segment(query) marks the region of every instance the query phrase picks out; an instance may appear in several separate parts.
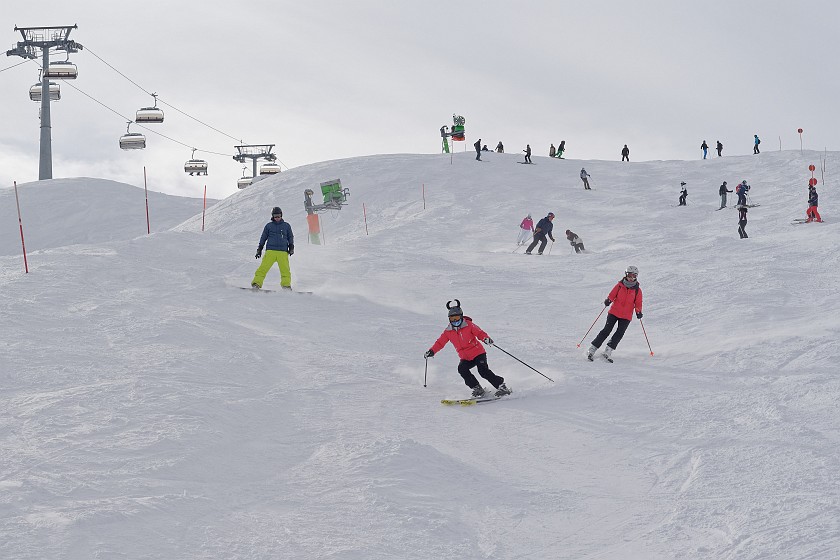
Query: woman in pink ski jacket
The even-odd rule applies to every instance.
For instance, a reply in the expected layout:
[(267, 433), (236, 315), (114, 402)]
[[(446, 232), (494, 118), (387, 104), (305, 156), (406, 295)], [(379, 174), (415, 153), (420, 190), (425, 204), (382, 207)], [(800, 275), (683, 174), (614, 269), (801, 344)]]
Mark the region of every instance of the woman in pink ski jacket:
[(523, 220), (520, 225), (520, 229), (517, 241), (517, 245), (523, 245), (527, 243), (533, 233), (534, 229), (534, 223), (530, 213)]
[(432, 357), (444, 347), (450, 341), (461, 359), (457, 370), (466, 383), (473, 391), (473, 397), (480, 397), (485, 395), (486, 391), (471, 372), (472, 368), (477, 367), (479, 375), (490, 382), (496, 390), (495, 396), (500, 397), (511, 393), (504, 383), (504, 378), (493, 373), (488, 366), (486, 352), (480, 341), (489, 344), (494, 343), (488, 334), (472, 322), (471, 318), (464, 316), (458, 299), (453, 307), (450, 300), (447, 304), (449, 324), (430, 349), (423, 356), (427, 358)]

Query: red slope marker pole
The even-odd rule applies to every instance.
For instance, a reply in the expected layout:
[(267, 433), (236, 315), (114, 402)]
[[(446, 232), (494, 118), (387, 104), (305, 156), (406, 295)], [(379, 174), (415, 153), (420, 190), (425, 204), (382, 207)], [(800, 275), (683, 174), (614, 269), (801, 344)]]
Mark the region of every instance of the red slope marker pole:
[(21, 214), (19, 205), (18, 190), (17, 192), (16, 180), (14, 186), (16, 201), (18, 216), (19, 220), (20, 234), (22, 245), (23, 255), (25, 267), (25, 272), (28, 273), (28, 264), (25, 246), (24, 237)]

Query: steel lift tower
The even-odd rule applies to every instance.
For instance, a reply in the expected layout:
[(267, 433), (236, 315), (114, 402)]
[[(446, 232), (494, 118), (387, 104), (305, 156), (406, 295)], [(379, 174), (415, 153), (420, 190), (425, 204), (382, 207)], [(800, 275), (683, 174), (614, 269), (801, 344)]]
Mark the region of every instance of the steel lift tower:
[[(23, 40), (18, 42), (16, 48), (7, 51), (6, 56), (19, 56), (26, 59), (38, 59), (37, 49), (41, 49), (42, 69), (40, 128), (40, 143), (39, 180), (52, 179), (51, 123), (50, 112), (50, 95), (43, 92), (49, 92), (50, 78), (67, 79), (76, 79), (77, 71), (75, 65), (69, 62), (69, 54), (77, 52), (84, 47), (80, 44), (68, 38), (73, 29), (77, 29), (77, 25), (67, 26), (13, 28), (21, 33)], [(49, 55), (51, 49), (67, 53), (68, 61), (50, 64)]]
[(248, 158), (252, 160), (253, 171), (252, 176), (253, 178), (257, 177), (257, 160), (262, 159), (271, 162), (276, 161), (277, 157), (272, 152), (275, 144), (267, 144), (263, 145), (240, 145), (234, 146), (238, 153), (232, 157), (236, 161), (244, 164)]

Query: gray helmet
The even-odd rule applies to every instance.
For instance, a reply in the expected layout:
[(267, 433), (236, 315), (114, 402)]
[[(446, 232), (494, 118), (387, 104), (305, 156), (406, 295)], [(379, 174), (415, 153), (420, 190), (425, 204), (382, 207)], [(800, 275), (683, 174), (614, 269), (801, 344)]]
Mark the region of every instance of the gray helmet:
[(631, 274), (629, 273), (635, 274), (638, 276), (639, 271), (637, 267), (631, 265), (626, 268), (625, 273), (626, 274)]
[(459, 316), (463, 316), (463, 312), (460, 306), (461, 305), (459, 299), (454, 299), (455, 304), (453, 306), (451, 300), (447, 302), (446, 306), (448, 310), (448, 317)]
[(272, 217), (278, 215), (282, 217), (282, 209), (279, 207), (274, 207), (272, 210), (271, 215), (272, 213)]

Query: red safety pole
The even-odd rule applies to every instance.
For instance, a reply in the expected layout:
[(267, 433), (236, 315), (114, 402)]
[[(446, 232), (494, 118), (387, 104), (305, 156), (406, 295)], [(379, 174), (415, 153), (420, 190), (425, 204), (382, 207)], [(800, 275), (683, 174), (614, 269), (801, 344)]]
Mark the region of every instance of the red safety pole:
[(147, 234), (150, 234), (150, 221), (149, 217), (148, 194), (147, 186), (146, 171), (146, 166), (143, 167), (144, 173), (144, 188), (146, 201), (145, 203), (146, 207), (147, 227)]
[(19, 205), (18, 190), (17, 192), (16, 180), (14, 186), (18, 216), (19, 220), (20, 234), (22, 245), (23, 255), (25, 267), (25, 272), (28, 273), (28, 264), (25, 246), (24, 237), (21, 214)]
[(368, 230), (366, 215), (366, 210), (365, 203), (363, 203), (363, 210), (365, 227), (366, 235), (369, 235)]
[(204, 189), (204, 200), (203, 204), (202, 221), (202, 232), (204, 231), (205, 223), (206, 203), (206, 198), (207, 188), (205, 184)]

